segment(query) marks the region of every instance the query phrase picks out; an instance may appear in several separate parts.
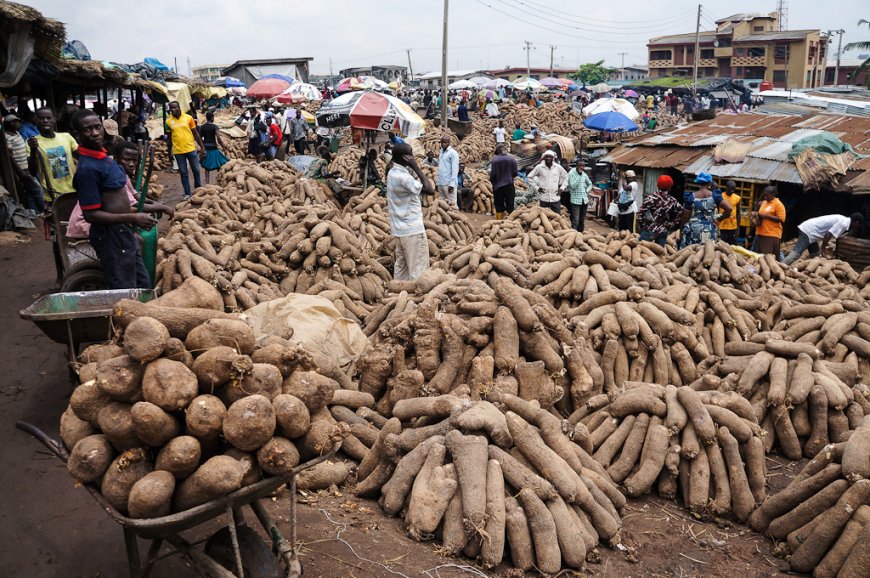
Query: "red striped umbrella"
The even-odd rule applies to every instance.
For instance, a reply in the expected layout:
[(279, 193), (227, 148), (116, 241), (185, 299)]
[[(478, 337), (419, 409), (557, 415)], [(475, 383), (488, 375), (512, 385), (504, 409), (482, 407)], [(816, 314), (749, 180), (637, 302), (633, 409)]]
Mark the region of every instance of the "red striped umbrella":
[(390, 95), (371, 91), (358, 91), (344, 94), (323, 105), (316, 113), (318, 126), (333, 127), (349, 126), (356, 128), (369, 130), (396, 131), (405, 135), (409, 138), (415, 138), (422, 135), (425, 122), (406, 103)]

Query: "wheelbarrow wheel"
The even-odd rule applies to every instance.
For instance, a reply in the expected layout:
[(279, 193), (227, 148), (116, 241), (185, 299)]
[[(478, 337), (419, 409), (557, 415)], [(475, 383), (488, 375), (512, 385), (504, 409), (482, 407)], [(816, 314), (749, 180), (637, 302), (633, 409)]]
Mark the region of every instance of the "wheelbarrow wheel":
[(105, 276), (98, 263), (89, 260), (77, 263), (70, 267), (64, 274), (60, 289), (61, 292), (71, 292), (94, 291), (106, 289), (106, 283)]
[[(237, 526), (237, 533), (243, 569), (245, 578), (285, 578), (286, 576), (278, 559), (273, 553), (269, 545), (251, 528), (247, 526)], [(224, 527), (209, 538), (205, 547), (205, 553), (226, 568), (234, 573), (236, 572), (236, 565), (229, 528)]]

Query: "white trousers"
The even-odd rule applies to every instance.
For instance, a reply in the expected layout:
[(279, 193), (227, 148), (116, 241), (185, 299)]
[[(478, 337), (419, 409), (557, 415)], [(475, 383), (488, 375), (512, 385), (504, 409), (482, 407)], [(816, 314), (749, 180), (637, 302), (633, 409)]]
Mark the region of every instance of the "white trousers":
[(425, 233), (403, 237), (396, 237), (396, 243), (394, 273), (394, 279), (399, 280), (415, 280), (423, 274), (429, 267), (429, 255), (428, 242)]
[(446, 185), (438, 185), (437, 188), (439, 194), (439, 198), (443, 198), (452, 208), (457, 208), (457, 192), (455, 186), (452, 193), (448, 191), (450, 187)]

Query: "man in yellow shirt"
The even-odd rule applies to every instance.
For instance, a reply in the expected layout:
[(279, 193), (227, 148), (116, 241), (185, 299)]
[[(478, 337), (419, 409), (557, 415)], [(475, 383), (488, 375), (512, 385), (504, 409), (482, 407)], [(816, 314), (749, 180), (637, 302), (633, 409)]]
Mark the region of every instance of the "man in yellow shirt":
[(719, 227), (720, 231), (719, 236), (722, 240), (729, 244), (736, 244), (738, 235), (739, 222), (739, 209), (741, 196), (735, 192), (736, 184), (733, 180), (726, 181), (726, 187), (722, 197), (730, 204), (733, 209), (729, 217), (719, 220)]
[(168, 149), (170, 156), (174, 155), (179, 169), (183, 190), (184, 199), (190, 198), (191, 194), (188, 172), (188, 162), (193, 173), (195, 187), (202, 187), (199, 156), (204, 154), (205, 148), (194, 119), (189, 115), (182, 112), (178, 101), (169, 102), (170, 115), (166, 121), (166, 125), (171, 134), (168, 143)]
[(52, 110), (48, 108), (40, 108), (35, 113), (35, 122), (40, 134), (27, 140), (28, 167), (31, 174), (37, 175), (45, 191), (45, 200), (52, 201), (49, 189), (59, 194), (74, 192), (73, 179), (75, 173), (76, 165), (73, 154), (78, 150), (78, 145), (75, 139), (68, 133), (55, 132), (55, 118)]

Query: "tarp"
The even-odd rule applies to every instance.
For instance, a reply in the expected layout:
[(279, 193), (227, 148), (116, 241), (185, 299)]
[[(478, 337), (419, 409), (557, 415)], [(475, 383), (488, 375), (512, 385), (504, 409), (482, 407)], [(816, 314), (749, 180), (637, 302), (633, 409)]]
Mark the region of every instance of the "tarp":
[(191, 89), (191, 93), (206, 99), (215, 98), (219, 99), (224, 97), (228, 94), (226, 88), (215, 86), (198, 86)]
[(190, 88), (187, 84), (175, 82), (166, 82), (167, 95), (168, 101), (178, 101), (182, 111), (186, 113), (191, 109), (192, 103), (192, 97)]
[(799, 140), (793, 144), (789, 157), (792, 161), (805, 150), (812, 149), (819, 153), (834, 154), (839, 154), (847, 152), (855, 153), (852, 147), (844, 142), (831, 132), (823, 132), (818, 134), (809, 136)]
[(0, 29), (6, 38), (3, 45), (4, 53), (3, 66), (0, 70), (0, 87), (10, 87), (18, 84), (31, 62), (34, 52), (35, 40), (31, 33), (31, 24), (8, 19), (0, 22)]
[(342, 368), (347, 368), (362, 354), (368, 344), (368, 340), (357, 323), (342, 316), (330, 300), (317, 296), (292, 293), (283, 298), (261, 303), (248, 310), (242, 315), (251, 325), (258, 339), (270, 335), (286, 335), (289, 328), (293, 331), (291, 341), (298, 343), (331, 359)]
[(62, 53), (63, 58), (69, 59), (86, 61), (91, 59), (90, 53), (84, 44), (78, 40), (73, 40), (66, 43), (63, 48)]
[(155, 58), (150, 57), (146, 57), (143, 61), (144, 63), (149, 65), (160, 71), (165, 72), (170, 70), (170, 68)]

